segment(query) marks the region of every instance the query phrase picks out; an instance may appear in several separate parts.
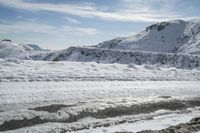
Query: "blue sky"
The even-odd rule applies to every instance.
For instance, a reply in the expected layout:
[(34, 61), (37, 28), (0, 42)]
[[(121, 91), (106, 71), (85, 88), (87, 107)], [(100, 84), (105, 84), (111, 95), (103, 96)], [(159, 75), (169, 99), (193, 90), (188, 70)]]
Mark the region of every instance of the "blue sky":
[(0, 0), (0, 39), (8, 38), (19, 43), (35, 43), (45, 48), (54, 49), (59, 49), (66, 48), (70, 46), (75, 46), (94, 45), (100, 42), (118, 37), (134, 35), (136, 33), (143, 30), (148, 25), (162, 21), (177, 19), (182, 19), (187, 20), (200, 18), (200, 0)]

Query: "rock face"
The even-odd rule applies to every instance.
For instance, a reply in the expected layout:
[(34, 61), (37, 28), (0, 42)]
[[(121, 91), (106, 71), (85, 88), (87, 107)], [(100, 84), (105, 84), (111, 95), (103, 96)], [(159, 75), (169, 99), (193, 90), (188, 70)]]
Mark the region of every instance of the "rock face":
[(155, 30), (160, 31), (166, 28), (166, 26), (167, 26), (171, 23), (167, 22), (162, 22), (160, 23), (154, 24), (146, 28), (146, 31), (149, 32), (152, 30)]
[(13, 42), (9, 39), (4, 39), (1, 41), (8, 42)]

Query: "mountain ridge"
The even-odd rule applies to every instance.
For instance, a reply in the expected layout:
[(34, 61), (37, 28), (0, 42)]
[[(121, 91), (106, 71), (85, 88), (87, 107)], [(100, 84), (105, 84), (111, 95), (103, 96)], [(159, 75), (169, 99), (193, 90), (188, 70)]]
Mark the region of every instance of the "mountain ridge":
[[(15, 58), (25, 59), (51, 61), (70, 61), (87, 62), (110, 63), (119, 63), (123, 64), (125, 63), (146, 64), (154, 65), (159, 66), (166, 66), (187, 69), (199, 68), (200, 64), (200, 20), (182, 21), (184, 20), (173, 20), (173, 21), (157, 23), (147, 27), (145, 30), (139, 33), (134, 36), (128, 37), (122, 37), (110, 40), (111, 41), (105, 41), (94, 46), (82, 47), (71, 47), (67, 49), (52, 51), (46, 51), (42, 49), (36, 45), (21, 45), (21, 46), (31, 48), (36, 50), (33, 52), (28, 52), (25, 50), (26, 56), (21, 56)], [(1, 50), (0, 52), (0, 58), (1, 56)]]
[(164, 52), (177, 53), (175, 52), (185, 53), (200, 54), (200, 20), (192, 20), (188, 21), (178, 20), (172, 20), (174, 21), (163, 22), (154, 24), (150, 26), (146, 27), (146, 29), (133, 36), (114, 39), (100, 43), (96, 46), (94, 47), (103, 48), (113, 49), (134, 50), (143, 51), (160, 52)]

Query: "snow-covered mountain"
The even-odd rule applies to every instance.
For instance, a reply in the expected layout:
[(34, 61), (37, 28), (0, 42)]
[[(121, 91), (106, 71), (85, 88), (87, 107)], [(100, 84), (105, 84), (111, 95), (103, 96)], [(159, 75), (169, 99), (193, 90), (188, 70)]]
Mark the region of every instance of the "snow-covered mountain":
[(183, 21), (181, 20), (173, 20), (175, 21), (163, 22), (155, 24), (154, 24), (148, 27), (143, 31), (135, 35), (130, 37), (126, 37), (118, 38), (100, 43), (96, 46), (94, 47), (103, 48), (114, 49), (127, 50), (146, 51), (157, 52), (184, 53), (200, 54), (200, 20)]
[(33, 44), (18, 44), (6, 39), (1, 41), (0, 42), (0, 58), (12, 58), (27, 59), (31, 59), (30, 56), (30, 55), (35, 54), (43, 53), (48, 51), (47, 49), (43, 49), (41, 48), (37, 45)]
[(175, 21), (163, 22), (152, 25), (148, 27), (143, 31), (139, 33), (134, 36), (114, 39), (110, 41), (106, 41), (98, 44), (98, 45), (90, 47), (71, 47), (67, 49), (55, 51), (47, 51), (35, 45), (24, 44), (18, 45), (12, 42), (2, 41), (0, 47), (0, 57), (14, 57), (22, 59), (26, 59), (56, 61), (71, 61), (90, 62), (92, 61), (100, 63), (120, 63), (125, 64), (130, 63), (139, 64), (147, 64), (161, 66), (167, 66), (179, 68), (184, 68), (188, 69), (199, 68), (200, 66), (200, 20), (183, 21), (181, 20), (173, 20)]
[(66, 49), (58, 51), (51, 52), (47, 54), (33, 55), (35, 56), (30, 57), (36, 60), (48, 60), (59, 61), (64, 60), (71, 61), (90, 62), (92, 61), (102, 63), (120, 63), (125, 64), (129, 63), (140, 64), (147, 64), (161, 66), (167, 66), (179, 68), (187, 68), (185, 69), (199, 68), (200, 64), (200, 20), (195, 20), (186, 22), (181, 20), (174, 20), (176, 21), (163, 22), (149, 26), (143, 31), (134, 36), (114, 39), (110, 41), (106, 41), (95, 46), (91, 47), (73, 47)]

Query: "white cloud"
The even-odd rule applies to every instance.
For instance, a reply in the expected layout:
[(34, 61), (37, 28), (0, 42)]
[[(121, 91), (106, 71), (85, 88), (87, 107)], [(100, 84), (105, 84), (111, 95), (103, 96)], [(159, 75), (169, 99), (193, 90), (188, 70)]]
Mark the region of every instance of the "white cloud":
[(79, 27), (67, 26), (57, 27), (50, 25), (42, 23), (39, 23), (35, 21), (17, 21), (19, 22), (9, 23), (0, 23), (0, 29), (1, 33), (5, 34), (12, 33), (39, 33), (50, 34), (55, 36), (64, 37), (74, 35), (78, 36), (89, 35), (94, 35), (100, 33), (97, 29), (91, 28), (85, 28)]
[(70, 22), (76, 24), (80, 24), (81, 22), (77, 20), (70, 17), (65, 17), (63, 18)]
[[(112, 11), (98, 10), (95, 4), (87, 4), (87, 3), (82, 5), (62, 4), (39, 3), (33, 3), (27, 2), (20, 0), (0, 0), (0, 4), (13, 8), (28, 10), (37, 11), (43, 10), (44, 11), (51, 11), (56, 12), (73, 15), (86, 18), (92, 18), (96, 17), (104, 20), (117, 21), (122, 21), (127, 22), (125, 21), (142, 22), (158, 22), (171, 19), (178, 19), (185, 18), (185, 17), (175, 12), (166, 11), (163, 9), (159, 10), (155, 10), (149, 7), (150, 3), (154, 1), (159, 1), (164, 3), (162, 4), (166, 4), (168, 0), (148, 0), (150, 1), (144, 0), (120, 0), (123, 1), (122, 6), (122, 8), (115, 10)], [(69, 20), (70, 21), (74, 21), (75, 23), (77, 22), (73, 20)]]

